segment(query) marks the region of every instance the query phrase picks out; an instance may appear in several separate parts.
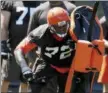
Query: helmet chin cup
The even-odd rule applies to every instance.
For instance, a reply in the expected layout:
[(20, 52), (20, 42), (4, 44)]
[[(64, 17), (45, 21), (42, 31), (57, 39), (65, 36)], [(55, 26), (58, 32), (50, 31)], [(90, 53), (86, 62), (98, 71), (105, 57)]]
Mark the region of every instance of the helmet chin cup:
[(63, 38), (68, 34), (66, 33), (64, 34), (56, 34), (58, 37)]
[(58, 37), (62, 37), (62, 38), (66, 36), (69, 29), (69, 22), (62, 21), (64, 22), (60, 22), (56, 25), (50, 25), (50, 32), (57, 35)]

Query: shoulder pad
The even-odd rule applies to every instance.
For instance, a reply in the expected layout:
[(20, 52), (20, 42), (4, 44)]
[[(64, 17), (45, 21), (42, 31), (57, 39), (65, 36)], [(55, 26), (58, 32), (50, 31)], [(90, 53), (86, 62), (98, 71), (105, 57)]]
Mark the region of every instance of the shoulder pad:
[(41, 25), (32, 31), (31, 31), (29, 35), (33, 37), (31, 38), (40, 39), (42, 37), (47, 30), (48, 26), (48, 24), (43, 24), (45, 25)]

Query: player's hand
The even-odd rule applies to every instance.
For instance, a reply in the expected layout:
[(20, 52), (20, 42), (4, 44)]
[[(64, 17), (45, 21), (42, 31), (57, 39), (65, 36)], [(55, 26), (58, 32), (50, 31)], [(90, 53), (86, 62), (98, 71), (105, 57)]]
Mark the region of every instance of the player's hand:
[(2, 59), (6, 59), (7, 60), (8, 58), (9, 60), (12, 55), (13, 54), (9, 53), (1, 52), (1, 57)]
[(33, 80), (33, 75), (32, 70), (28, 67), (23, 67), (22, 70), (23, 75), (24, 79), (25, 79), (29, 82)]
[(10, 48), (7, 46), (7, 41), (3, 40), (5, 41), (1, 41), (1, 58), (4, 59), (8, 59), (12, 56)]

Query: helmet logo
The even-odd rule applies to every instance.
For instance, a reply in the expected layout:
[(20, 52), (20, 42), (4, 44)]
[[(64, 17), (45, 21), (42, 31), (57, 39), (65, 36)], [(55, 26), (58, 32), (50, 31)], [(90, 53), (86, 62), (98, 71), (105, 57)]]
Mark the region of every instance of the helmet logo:
[(62, 20), (64, 18), (61, 16), (57, 16), (58, 19)]

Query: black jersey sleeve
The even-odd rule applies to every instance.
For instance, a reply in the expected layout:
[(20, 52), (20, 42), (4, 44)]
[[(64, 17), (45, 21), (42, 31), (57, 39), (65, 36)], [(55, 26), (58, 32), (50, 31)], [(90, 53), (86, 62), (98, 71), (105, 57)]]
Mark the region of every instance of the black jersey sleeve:
[(29, 35), (28, 35), (32, 43), (35, 43), (39, 46), (43, 46), (43, 45), (45, 41), (45, 39), (43, 38), (45, 35), (46, 30), (47, 32), (48, 26), (47, 24), (43, 24), (45, 25), (41, 25), (33, 30), (33, 31), (30, 32)]
[(1, 10), (10, 11), (12, 11), (13, 6), (13, 2), (11, 1), (1, 1)]

